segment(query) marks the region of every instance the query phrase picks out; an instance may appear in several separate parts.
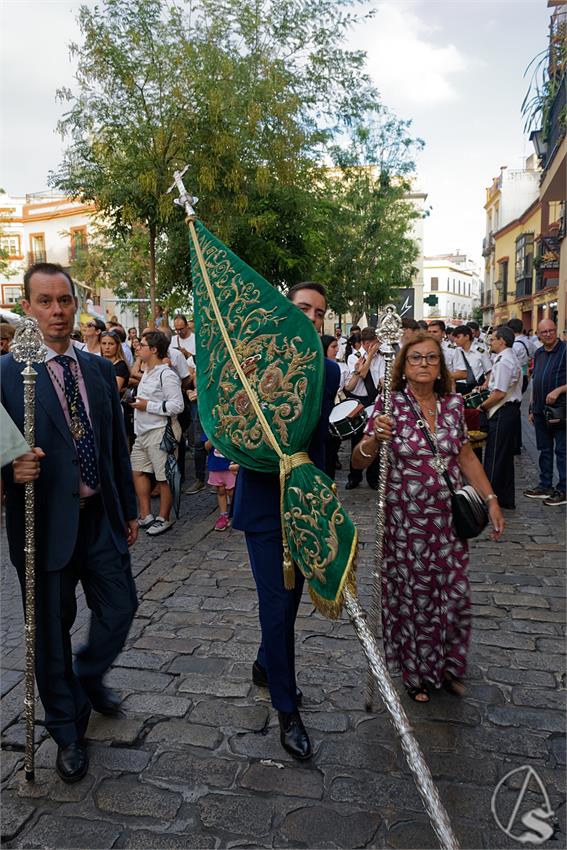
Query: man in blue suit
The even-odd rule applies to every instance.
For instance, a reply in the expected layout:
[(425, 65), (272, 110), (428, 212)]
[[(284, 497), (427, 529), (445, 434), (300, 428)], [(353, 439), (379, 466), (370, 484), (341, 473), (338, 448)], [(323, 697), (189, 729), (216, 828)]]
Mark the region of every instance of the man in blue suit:
[[(296, 685), (294, 649), (295, 645), (294, 626), (304, 582), (302, 573), (295, 566), (295, 589), (285, 589), (283, 575), (283, 552), (280, 513), (280, 489), (278, 475), (259, 473), (241, 467), (235, 490), (232, 526), (244, 531), (252, 569), (257, 588), (262, 639), (252, 673), (254, 684), (269, 687), (272, 703), (278, 711), (282, 746), (296, 759), (308, 759), (312, 753), (311, 744), (298, 710), (301, 694)], [(325, 470), (325, 444), (328, 433), (329, 414), (339, 387), (340, 369), (336, 363), (325, 358), (325, 386), (320, 419), (309, 446), (309, 457), (320, 470)], [(320, 333), (327, 305), (325, 288), (320, 284), (308, 282), (298, 284), (290, 289), (288, 296), (311, 320)]]
[[(117, 713), (119, 701), (103, 684), (103, 676), (123, 646), (137, 606), (135, 587), (131, 571), (129, 549), (137, 537), (137, 510), (123, 420), (112, 363), (74, 348), (70, 337), (78, 304), (70, 276), (58, 265), (43, 263), (32, 266), (24, 275), (24, 311), (37, 319), (48, 351), (45, 363), (36, 366), (36, 443), (39, 448), (1, 469), (6, 491), (6, 523), (11, 559), (17, 570), (23, 593), (25, 568), (24, 481), (36, 478), (36, 673), (38, 689), (45, 711), (45, 725), (58, 745), (56, 771), (65, 782), (82, 780), (88, 768), (88, 756), (84, 739), (91, 708), (105, 714)], [(22, 367), (9, 354), (0, 360), (2, 402), (21, 431), (24, 417)], [(80, 580), (92, 615), (88, 642), (77, 654), (73, 670), (70, 632), (76, 616), (76, 587)]]

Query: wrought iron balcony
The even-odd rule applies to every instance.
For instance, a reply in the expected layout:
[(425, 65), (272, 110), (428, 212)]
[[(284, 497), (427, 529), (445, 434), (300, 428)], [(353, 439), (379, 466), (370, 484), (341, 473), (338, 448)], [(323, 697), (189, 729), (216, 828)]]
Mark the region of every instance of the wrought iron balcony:
[(532, 275), (528, 277), (524, 277), (516, 278), (516, 286), (515, 295), (516, 299), (527, 296), (529, 296), (532, 294), (533, 286), (533, 282)]
[(482, 255), (485, 257), (490, 255), (494, 251), (495, 245), (495, 240), (491, 232), (488, 237), (483, 237), (482, 248)]

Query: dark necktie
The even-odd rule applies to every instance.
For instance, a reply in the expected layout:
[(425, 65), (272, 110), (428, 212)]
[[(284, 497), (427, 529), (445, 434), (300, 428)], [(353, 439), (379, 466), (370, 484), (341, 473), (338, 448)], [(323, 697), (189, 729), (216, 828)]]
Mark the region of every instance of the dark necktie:
[(85, 485), (93, 489), (97, 487), (99, 482), (97, 469), (94, 436), (90, 422), (79, 389), (78, 383), (70, 367), (71, 358), (65, 355), (58, 355), (53, 359), (62, 366), (64, 377), (64, 391), (71, 420), (71, 432), (75, 431), (72, 425), (76, 424), (81, 434), (78, 438), (74, 435), (80, 467), (81, 478)]

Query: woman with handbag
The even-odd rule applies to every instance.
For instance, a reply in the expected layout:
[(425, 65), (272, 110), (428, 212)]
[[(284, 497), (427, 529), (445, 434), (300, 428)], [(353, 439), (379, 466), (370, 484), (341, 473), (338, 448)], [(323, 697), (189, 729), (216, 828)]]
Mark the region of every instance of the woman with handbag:
[(462, 396), (451, 392), (451, 381), (438, 341), (427, 333), (419, 333), (402, 347), (394, 364), (392, 378), (392, 418), (382, 415), (383, 397), (378, 399), (366, 430), (366, 435), (355, 451), (353, 462), (363, 469), (376, 459), (382, 440), (391, 445), (382, 576), (382, 617), (386, 657), (390, 668), (400, 669), (409, 695), (415, 702), (429, 702), (429, 687), (444, 687), (456, 696), (463, 696), (471, 619), (467, 541), (458, 536), (453, 515), (460, 503), (461, 475), (473, 486), (464, 489), (485, 500), (492, 525), (492, 539), (499, 540), (505, 524), (496, 497), (480, 463), (471, 449), (466, 429)]

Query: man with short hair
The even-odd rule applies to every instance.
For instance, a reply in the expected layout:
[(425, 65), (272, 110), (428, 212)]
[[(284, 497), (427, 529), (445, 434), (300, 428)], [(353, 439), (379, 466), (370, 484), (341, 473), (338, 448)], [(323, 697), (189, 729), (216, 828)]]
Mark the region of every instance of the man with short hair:
[(417, 321), (411, 318), (404, 317), (401, 321), (401, 327), (402, 331), (400, 343), (403, 346), (407, 342), (413, 339), (420, 330), (420, 327)]
[[(535, 351), (532, 378), (532, 399), (530, 407), (530, 422), (535, 426), (536, 442), (539, 453), (540, 480), (537, 487), (524, 491), (524, 496), (534, 499), (543, 499), (546, 506), (560, 506), (566, 504), (566, 442), (565, 421), (555, 424), (548, 424), (544, 414), (545, 405), (562, 406), (564, 412), (567, 388), (566, 367), (566, 343), (558, 338), (556, 325), (550, 318), (540, 321), (537, 331), (543, 345)], [(553, 487), (554, 452), (556, 461), (558, 480), (557, 487)]]
[(512, 349), (514, 338), (513, 330), (505, 326), (497, 327), (492, 336), (491, 347), (495, 357), (488, 384), (489, 396), (480, 406), (480, 410), (488, 414), (488, 433), (485, 451), (484, 468), (497, 496), (501, 508), (515, 509), (515, 488), (514, 457), (515, 435), (520, 414), (521, 392), (521, 370)]
[(456, 392), (466, 395), (480, 385), (488, 382), (488, 377), (492, 368), (492, 363), (488, 354), (483, 354), (472, 349), (473, 331), (466, 325), (460, 325), (455, 328), (452, 335), (456, 348), (454, 354), (451, 372), (451, 376), (455, 382)]
[[(295, 589), (285, 589), (283, 577), (283, 550), (281, 526), (279, 476), (262, 473), (240, 468), (235, 489), (232, 526), (237, 529), (244, 531), (252, 570), (257, 587), (262, 638), (257, 657), (252, 669), (252, 677), (255, 684), (269, 688), (273, 707), (278, 710), (281, 744), (295, 758), (302, 760), (310, 758), (312, 751), (311, 744), (298, 710), (302, 695), (297, 689), (295, 673), (295, 643), (294, 626), (304, 583), (303, 574), (295, 566)], [(340, 371), (337, 363), (325, 358), (325, 385), (320, 419), (308, 449), (311, 460), (322, 471), (325, 467), (325, 444), (328, 434), (329, 415), (339, 385)], [(319, 333), (322, 328), (327, 305), (325, 288), (318, 283), (308, 282), (291, 287), (288, 297), (313, 323)]]
[(449, 341), (446, 336), (446, 327), (444, 321), (435, 319), (428, 324), (428, 333), (436, 339), (437, 339), (440, 344), (447, 368), (449, 372), (453, 372), (453, 361), (456, 354), (456, 348), (455, 344)]
[[(166, 465), (167, 453), (160, 447), (169, 418), (175, 436), (178, 441), (182, 433), (176, 417), (183, 411), (183, 399), (179, 377), (164, 361), (168, 353), (168, 339), (159, 331), (145, 331), (142, 336), (139, 349), (139, 356), (145, 367), (135, 400), (129, 404), (134, 410), (134, 430), (136, 438), (131, 455), (134, 483), (139, 504), (139, 525), (150, 536), (158, 536), (172, 527), (173, 521), (170, 517), (173, 501), (171, 490), (166, 478)], [(151, 512), (151, 474), (155, 476), (159, 494), (159, 514), (156, 518)]]
[(473, 320), (471, 320), (465, 323), (472, 330), (472, 342), (471, 349), (474, 351), (478, 351), (482, 354), (488, 354), (487, 347), (484, 342), (484, 337), (481, 331), (479, 323)]
[[(11, 559), (17, 570), (25, 603), (25, 514), (24, 481), (36, 479), (36, 681), (45, 712), (45, 726), (58, 745), (56, 770), (64, 782), (73, 783), (83, 778), (89, 766), (85, 738), (91, 708), (103, 714), (117, 714), (120, 701), (103, 683), (103, 677), (122, 648), (137, 606), (136, 593), (130, 565), (129, 547), (137, 540), (136, 503), (123, 420), (113, 365), (103, 357), (94, 357), (72, 345), (71, 334), (78, 305), (71, 276), (59, 265), (39, 262), (28, 269), (24, 277), (23, 311), (37, 320), (47, 348), (46, 363), (36, 364), (36, 449), (1, 469), (6, 495), (6, 524)], [(11, 355), (0, 358), (2, 402), (19, 429), (23, 431), (24, 407), (21, 366)], [(80, 580), (92, 615), (87, 644), (77, 652), (74, 670), (70, 633), (76, 617), (76, 587)]]
[(336, 360), (343, 362), (345, 359), (345, 351), (347, 343), (347, 338), (343, 335), (341, 326), (337, 325), (335, 329), (335, 337), (338, 343), (338, 350)]
[(185, 315), (181, 314), (177, 314), (174, 318), (173, 322), (175, 333), (172, 338), (171, 343), (172, 347), (177, 349), (187, 358), (195, 356), (195, 337), (193, 332)]
[[(361, 350), (350, 355), (347, 362), (347, 376), (345, 381), (344, 388), (349, 398), (353, 398), (366, 408), (374, 404), (385, 373), (385, 360), (380, 351), (380, 343), (377, 338), (375, 330), (371, 328), (366, 328), (361, 332), (362, 346)], [(345, 486), (346, 490), (355, 489), (362, 482), (363, 471), (354, 467), (351, 461), (347, 482)], [(379, 457), (366, 469), (366, 476), (368, 484), (371, 489), (377, 490), (379, 473)], [(363, 438), (364, 428), (351, 436), (351, 460), (354, 449)]]

